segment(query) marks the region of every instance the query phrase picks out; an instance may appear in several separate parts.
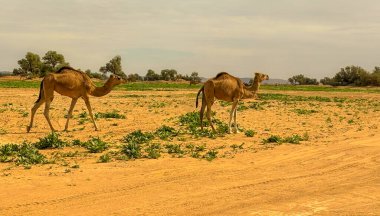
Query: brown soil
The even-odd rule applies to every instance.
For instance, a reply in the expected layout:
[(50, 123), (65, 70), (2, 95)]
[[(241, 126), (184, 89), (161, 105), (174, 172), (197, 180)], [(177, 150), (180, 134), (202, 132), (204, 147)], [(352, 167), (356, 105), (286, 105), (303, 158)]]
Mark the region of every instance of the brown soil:
[[(238, 122), (241, 127), (259, 132), (253, 137), (248, 137), (241, 133), (213, 139), (206, 138), (196, 139), (187, 138), (184, 143), (204, 144), (210, 147), (220, 148), (226, 157), (219, 157), (211, 162), (192, 158), (171, 158), (168, 154), (156, 160), (142, 159), (131, 161), (113, 161), (109, 163), (95, 163), (101, 154), (88, 154), (68, 160), (69, 165), (55, 164), (37, 165), (28, 169), (8, 163), (0, 163), (0, 215), (210, 215), (378, 215), (380, 211), (380, 127), (379, 94), (310, 92), (276, 92), (278, 93), (307, 96), (346, 97), (357, 101), (348, 103), (310, 101), (292, 102), (271, 101), (261, 110), (248, 109), (238, 112)], [(121, 144), (121, 138), (134, 130), (152, 131), (164, 124), (177, 127), (175, 120), (179, 115), (196, 110), (194, 106), (196, 90), (186, 91), (149, 91), (137, 92), (115, 91), (102, 98), (90, 98), (94, 112), (106, 112), (117, 110), (127, 119), (97, 119), (101, 131), (95, 132), (90, 121), (80, 124), (78, 118), (72, 119), (67, 133), (60, 133), (62, 138), (68, 140), (79, 139), (84, 141), (93, 136), (99, 136), (104, 140), (117, 146)], [(41, 108), (37, 113), (31, 133), (26, 133), (30, 109), (38, 95), (38, 89), (0, 89), (0, 145), (8, 143), (34, 142), (50, 132)], [(63, 130), (65, 123), (65, 116), (71, 99), (57, 95), (52, 103), (51, 120), (56, 129)], [(307, 133), (310, 138), (300, 144), (263, 145), (262, 141), (271, 135), (288, 136)], [(223, 107), (217, 102), (212, 109), (217, 112), (216, 117), (227, 122), (229, 107)], [(74, 112), (75, 117), (86, 110), (84, 102), (79, 100)], [(239, 145), (243, 143), (245, 148), (233, 154), (227, 154), (232, 144)], [(302, 115), (295, 113), (295, 109), (316, 110), (313, 114)], [(43, 154), (49, 155), (53, 150), (42, 150)], [(74, 164), (78, 164), (80, 168), (70, 168)], [(69, 148), (62, 151), (74, 150)]]

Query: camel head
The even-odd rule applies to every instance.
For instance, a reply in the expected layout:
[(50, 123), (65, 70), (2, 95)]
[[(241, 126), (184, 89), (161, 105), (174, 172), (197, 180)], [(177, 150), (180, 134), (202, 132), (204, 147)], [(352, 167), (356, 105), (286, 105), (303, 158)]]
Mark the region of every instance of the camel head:
[(126, 83), (126, 80), (125, 80), (119, 76), (112, 74), (111, 74), (109, 78), (106, 82), (107, 85), (111, 86), (115, 86), (121, 84)]
[(260, 83), (265, 80), (268, 80), (269, 78), (269, 76), (265, 74), (259, 73), (255, 73), (255, 77), (254, 80), (256, 80)]

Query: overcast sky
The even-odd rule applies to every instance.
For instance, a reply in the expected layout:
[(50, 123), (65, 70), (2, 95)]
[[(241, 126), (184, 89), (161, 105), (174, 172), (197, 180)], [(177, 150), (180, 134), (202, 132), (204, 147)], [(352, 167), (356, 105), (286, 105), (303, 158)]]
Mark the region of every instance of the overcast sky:
[(188, 0), (49, 0), (0, 0), (0, 70), (11, 71), (18, 66), (17, 61), (25, 56), (28, 51), (38, 54), (42, 57), (49, 49), (62, 53), (73, 68), (97, 70), (116, 55), (121, 55), (123, 70), (127, 73), (138, 73), (144, 76), (149, 68), (159, 72), (163, 69), (172, 68), (184, 75), (196, 71), (203, 77), (211, 77), (223, 70), (240, 77), (250, 77), (255, 72), (265, 72), (272, 78), (287, 78), (301, 73), (313, 78), (321, 78), (334, 75), (342, 67), (348, 65), (358, 65), (372, 71), (375, 66), (380, 66), (380, 0)]

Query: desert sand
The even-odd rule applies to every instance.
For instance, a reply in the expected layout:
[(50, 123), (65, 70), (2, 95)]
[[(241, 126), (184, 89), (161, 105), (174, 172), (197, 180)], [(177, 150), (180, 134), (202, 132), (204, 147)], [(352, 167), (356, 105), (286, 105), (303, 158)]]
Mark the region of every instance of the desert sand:
[[(315, 96), (347, 98), (349, 102), (292, 101), (288, 102), (268, 100), (261, 110), (250, 109), (239, 111), (237, 116), (240, 127), (258, 132), (254, 137), (248, 137), (243, 133), (226, 135), (215, 139), (203, 138), (189, 138), (181, 142), (207, 145), (228, 153), (231, 144), (244, 144), (244, 148), (233, 154), (210, 161), (188, 157), (176, 158), (165, 155), (159, 159), (115, 160), (108, 163), (97, 163), (98, 153), (68, 159), (69, 167), (58, 164), (35, 165), (28, 169), (9, 163), (0, 163), (0, 215), (380, 215), (380, 119), (379, 94), (366, 93), (263, 91), (263, 93), (275, 93), (304, 96)], [(85, 140), (95, 135), (114, 145), (120, 145), (122, 137), (136, 130), (153, 131), (163, 124), (177, 127), (176, 119), (179, 115), (195, 111), (195, 95), (198, 90), (170, 91), (125, 91), (117, 90), (102, 98), (90, 97), (94, 112), (105, 112), (115, 110), (125, 115), (127, 119), (97, 119), (100, 131), (94, 131), (91, 121), (80, 124), (76, 118), (70, 121), (69, 132), (60, 132), (61, 138), (68, 140), (78, 139)], [(38, 89), (0, 89), (0, 145), (9, 143), (34, 142), (50, 133), (41, 109), (37, 112), (31, 133), (26, 133), (30, 109), (37, 98)], [(62, 131), (65, 124), (65, 116), (71, 100), (56, 94), (50, 113), (52, 122), (56, 129)], [(287, 136), (306, 133), (309, 139), (298, 144), (267, 145), (261, 142), (271, 135)], [(229, 106), (224, 107), (217, 102), (213, 107), (217, 117), (227, 123)], [(86, 110), (84, 102), (79, 100), (73, 114), (77, 115)], [(315, 113), (304, 115), (296, 113), (296, 109), (315, 110)], [(40, 150), (48, 156), (53, 150)], [(80, 168), (70, 169), (71, 164), (78, 164)]]

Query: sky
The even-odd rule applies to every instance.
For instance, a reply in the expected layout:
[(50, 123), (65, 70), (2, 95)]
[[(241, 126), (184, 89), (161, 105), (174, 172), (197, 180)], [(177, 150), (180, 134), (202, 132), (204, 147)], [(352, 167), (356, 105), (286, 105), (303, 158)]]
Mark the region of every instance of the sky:
[(116, 55), (121, 55), (123, 71), (127, 74), (136, 73), (144, 76), (149, 68), (159, 73), (163, 69), (175, 69), (182, 74), (190, 74), (195, 71), (202, 77), (214, 77), (218, 72), (225, 71), (239, 77), (252, 77), (255, 72), (267, 73), (271, 78), (287, 79), (298, 74), (303, 74), (311, 78), (331, 77), (343, 67), (350, 65), (358, 65), (370, 71), (376, 66), (380, 66), (380, 1), (375, 0), (217, 0), (52, 0), (0, 0), (0, 70), (11, 71), (18, 66), (17, 61), (25, 57), (26, 52), (32, 52), (44, 56), (47, 51), (54, 50), (63, 55), (73, 68), (90, 69), (95, 72)]

